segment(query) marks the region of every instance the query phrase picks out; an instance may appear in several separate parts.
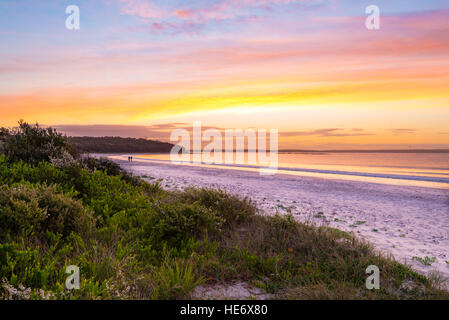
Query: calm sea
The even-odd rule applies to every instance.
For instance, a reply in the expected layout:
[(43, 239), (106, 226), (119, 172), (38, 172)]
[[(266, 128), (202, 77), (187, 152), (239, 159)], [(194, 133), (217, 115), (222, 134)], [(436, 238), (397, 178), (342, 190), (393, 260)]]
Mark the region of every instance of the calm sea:
[[(283, 174), (309, 176), (333, 179), (338, 179), (385, 183), (390, 184), (423, 186), (449, 189), (449, 153), (363, 153), (357, 152), (329, 153), (321, 152), (319, 153), (278, 153), (278, 174)], [(211, 165), (201, 164), (192, 164), (198, 166), (218, 167), (227, 169), (246, 170), (257, 170), (262, 164), (248, 162), (248, 153), (244, 153), (244, 159), (238, 160), (234, 152), (235, 164), (216, 163)], [(138, 161), (170, 162), (170, 155), (137, 155), (133, 158)]]

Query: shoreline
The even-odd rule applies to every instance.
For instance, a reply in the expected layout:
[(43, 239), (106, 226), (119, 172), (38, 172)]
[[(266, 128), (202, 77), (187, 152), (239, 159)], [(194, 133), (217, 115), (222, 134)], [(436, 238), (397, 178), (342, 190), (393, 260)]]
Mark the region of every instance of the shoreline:
[[(244, 197), (250, 197), (263, 214), (292, 214), (296, 220), (337, 228), (344, 231), (353, 232), (356, 236), (372, 243), (376, 249), (384, 253), (393, 255), (397, 261), (408, 265), (420, 273), (428, 275), (433, 271), (439, 272), (449, 285), (449, 244), (449, 190), (411, 186), (403, 186), (364, 182), (282, 174), (270, 176), (261, 176), (256, 172), (150, 162), (129, 162), (111, 158), (133, 174), (151, 182), (162, 179), (161, 184), (165, 189), (180, 189), (191, 187), (217, 188)], [(428, 267), (418, 260), (427, 257), (437, 259)]]
[[(135, 156), (134, 160), (141, 162), (149, 162), (195, 166), (232, 170), (255, 171), (270, 175), (281, 174), (315, 177), (329, 180), (344, 180), (393, 185), (422, 187), (449, 190), (449, 174), (446, 168), (429, 168), (419, 167), (411, 168), (399, 166), (372, 165), (364, 166), (357, 165), (345, 166), (340, 164), (332, 165), (323, 163), (319, 164), (305, 164), (302, 166), (292, 166), (286, 163), (276, 165), (276, 168), (254, 164), (240, 163), (199, 163), (192, 160), (181, 160), (173, 162), (169, 159), (153, 158), (148, 158), (148, 154), (132, 154)], [(124, 160), (127, 158), (122, 154), (98, 154), (94, 156), (108, 156), (116, 160)]]

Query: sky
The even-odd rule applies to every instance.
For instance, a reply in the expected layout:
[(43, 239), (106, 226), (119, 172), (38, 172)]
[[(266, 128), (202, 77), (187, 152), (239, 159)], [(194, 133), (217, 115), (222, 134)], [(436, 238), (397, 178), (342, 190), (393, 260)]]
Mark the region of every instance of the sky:
[[(205, 128), (278, 129), (280, 148), (326, 149), (416, 148), (449, 148), (449, 1), (442, 0), (142, 0), (0, 0), (0, 126), (14, 126), (19, 119), (54, 126), (70, 135), (115, 135), (166, 140), (172, 129), (190, 127), (194, 121), (201, 121)], [(365, 8), (373, 4), (380, 8), (380, 30), (367, 30)], [(80, 10), (80, 30), (66, 29), (66, 8), (76, 4)]]

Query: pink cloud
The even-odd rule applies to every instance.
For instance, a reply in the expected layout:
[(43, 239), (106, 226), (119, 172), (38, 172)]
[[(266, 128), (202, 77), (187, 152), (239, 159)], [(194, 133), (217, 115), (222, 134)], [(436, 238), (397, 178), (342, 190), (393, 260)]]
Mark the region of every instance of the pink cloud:
[(166, 17), (168, 13), (163, 9), (158, 7), (154, 4), (148, 1), (142, 0), (119, 0), (122, 5), (122, 13), (127, 15), (138, 16), (144, 18), (162, 18)]
[(315, 3), (321, 0), (224, 0), (197, 8), (180, 7), (172, 8), (163, 8), (159, 7), (147, 0), (119, 0), (122, 4), (122, 13), (143, 18), (150, 18), (159, 19), (174, 18), (189, 19), (197, 21), (218, 20), (233, 19), (238, 16), (238, 10), (247, 7), (260, 7), (269, 8), (270, 5), (280, 5), (294, 3)]
[(194, 16), (195, 15), (195, 11), (190, 9), (185, 10), (179, 9), (178, 9), (174, 11), (174, 14), (179, 17), (184, 18), (190, 18)]
[(169, 5), (161, 6), (156, 5), (149, 0), (119, 0), (122, 6), (121, 9), (122, 14), (140, 17), (144, 19), (149, 25), (147, 29), (152, 33), (163, 32), (174, 34), (182, 33), (193, 34), (197, 34), (211, 21), (233, 20), (237, 23), (241, 23), (250, 24), (260, 22), (262, 17), (254, 14), (244, 13), (244, 8), (263, 8), (268, 10), (275, 5), (283, 5), (293, 3), (315, 3), (323, 0), (223, 0), (198, 6), (194, 6), (182, 5), (174, 7), (170, 7)]

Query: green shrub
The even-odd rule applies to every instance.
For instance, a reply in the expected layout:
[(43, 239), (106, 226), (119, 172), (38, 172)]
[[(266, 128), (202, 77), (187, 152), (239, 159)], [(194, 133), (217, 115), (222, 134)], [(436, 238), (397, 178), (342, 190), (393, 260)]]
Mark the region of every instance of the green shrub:
[(58, 190), (66, 192), (83, 201), (84, 206), (92, 210), (102, 223), (109, 217), (122, 211), (126, 211), (127, 215), (131, 217), (136, 215), (139, 210), (148, 209), (151, 205), (153, 201), (153, 197), (158, 196), (162, 191), (159, 185), (155, 185), (144, 182), (138, 185), (133, 185), (128, 183), (119, 176), (110, 176), (106, 173), (102, 171), (91, 172), (78, 166), (74, 166), (62, 169), (58, 169), (48, 162), (41, 162), (36, 167), (22, 162), (14, 163), (7, 163), (4, 157), (0, 156), (0, 185), (5, 184), (11, 186), (24, 183), (35, 184), (56, 184)]
[(7, 279), (10, 284), (17, 287), (21, 285), (29, 287), (46, 289), (50, 286), (52, 282), (54, 283), (57, 277), (63, 274), (62, 268), (58, 268), (56, 267), (58, 259), (49, 254), (42, 255), (39, 251), (39, 249), (23, 248), (14, 242), (9, 244), (0, 244), (0, 279)]
[(55, 166), (48, 162), (42, 162), (34, 166), (21, 161), (13, 163), (8, 163), (5, 156), (0, 155), (0, 184), (5, 184), (10, 185), (27, 182), (33, 184), (57, 184), (69, 191), (72, 178), (65, 172), (54, 167)]
[(91, 157), (85, 157), (81, 159), (80, 158), (79, 162), (81, 166), (92, 171), (105, 171), (110, 175), (114, 176), (122, 174), (126, 171), (121, 168), (118, 164), (106, 158), (99, 158), (99, 159)]
[(11, 129), (3, 128), (0, 129), (1, 152), (6, 155), (10, 162), (14, 162), (23, 161), (32, 164), (37, 164), (42, 161), (49, 161), (54, 158), (62, 158), (68, 154), (74, 153), (68, 142), (67, 138), (52, 128), (41, 128), (38, 124), (34, 125), (30, 125), (24, 121), (19, 121), (19, 126)]
[(135, 177), (127, 171), (122, 169), (118, 164), (106, 158), (99, 158), (99, 159), (91, 157), (84, 157), (78, 160), (79, 165), (83, 168), (92, 171), (102, 171), (106, 173), (111, 176), (121, 176), (125, 181), (134, 185), (139, 185), (143, 183), (143, 181)]
[(74, 200), (68, 195), (58, 193), (56, 186), (35, 186), (21, 185), (14, 187), (3, 185), (0, 190), (0, 225), (2, 233), (0, 237), (3, 238), (8, 235), (12, 237), (19, 235), (30, 236), (36, 236), (43, 239), (48, 231), (68, 236), (72, 231), (81, 234), (86, 234), (92, 229), (93, 219), (91, 213), (83, 207), (79, 201)]
[(257, 213), (257, 208), (252, 203), (250, 199), (246, 198), (241, 199), (237, 196), (227, 193), (221, 190), (198, 188), (188, 188), (178, 194), (179, 198), (188, 203), (197, 203), (207, 208), (216, 212), (224, 221), (225, 225), (229, 227), (244, 221)]
[(173, 204), (161, 204), (155, 208), (153, 213), (149, 217), (148, 222), (143, 227), (143, 237), (149, 237), (154, 247), (160, 247), (164, 242), (172, 247), (179, 247), (183, 241), (192, 238), (201, 239), (211, 234), (215, 234), (219, 233), (223, 224), (223, 219), (212, 210), (201, 206), (197, 204), (179, 203)]

